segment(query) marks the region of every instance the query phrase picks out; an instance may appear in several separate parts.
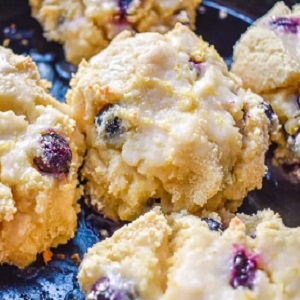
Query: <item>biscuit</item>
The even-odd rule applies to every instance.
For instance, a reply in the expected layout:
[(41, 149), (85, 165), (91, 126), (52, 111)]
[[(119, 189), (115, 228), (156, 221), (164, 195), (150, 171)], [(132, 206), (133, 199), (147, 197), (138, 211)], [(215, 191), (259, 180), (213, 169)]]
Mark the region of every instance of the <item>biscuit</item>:
[(216, 215), (211, 215), (209, 219), (203, 219), (184, 213), (174, 213), (169, 216), (163, 216), (160, 212), (152, 211), (142, 216), (132, 223), (116, 231), (114, 235), (90, 248), (84, 258), (79, 269), (78, 279), (80, 286), (88, 300), (102, 299), (121, 299), (168, 300), (187, 299), (191, 300), (250, 299), (271, 299), (297, 300), (300, 296), (298, 285), (300, 278), (300, 267), (298, 249), (300, 245), (300, 228), (286, 228), (280, 217), (268, 209), (251, 216), (240, 214), (230, 221), (229, 228), (222, 228)]
[(300, 5), (295, 5), (292, 11), (282, 2), (278, 2), (268, 13), (252, 25), (236, 44), (234, 48), (232, 71), (241, 77), (246, 88), (250, 88), (257, 93), (267, 93), (272, 92), (277, 89), (290, 88), (298, 89), (300, 80), (300, 46), (300, 41), (296, 34), (300, 29)]
[(236, 44), (234, 50), (234, 60), (232, 68), (233, 72), (242, 78), (244, 88), (249, 88), (258, 93), (270, 103), (275, 112), (278, 116), (282, 127), (281, 133), (272, 137), (273, 142), (277, 145), (273, 158), (273, 164), (281, 167), (285, 174), (293, 181), (299, 182), (300, 178), (300, 80), (300, 41), (299, 37), (300, 29), (300, 5), (295, 5), (291, 11), (283, 2), (278, 2), (268, 13), (252, 25)]
[(183, 25), (177, 24), (175, 29), (164, 35), (157, 33), (141, 33), (135, 35), (129, 32), (124, 32), (117, 36), (107, 48), (94, 57), (89, 62), (83, 61), (71, 83), (71, 89), (67, 95), (67, 101), (73, 112), (73, 116), (82, 132), (86, 135), (87, 153), (82, 171), (83, 179), (87, 180), (86, 193), (91, 205), (112, 219), (132, 220), (148, 210), (151, 206), (160, 204), (164, 212), (185, 210), (197, 214), (204, 214), (208, 211), (235, 211), (249, 190), (261, 187), (262, 178), (265, 172), (264, 154), (268, 146), (270, 120), (266, 117), (266, 107), (262, 98), (241, 88), (237, 79), (229, 73), (225, 64), (216, 51)]
[(80, 0), (30, 0), (33, 15), (42, 24), (47, 39), (59, 42), (64, 45), (67, 60), (77, 65), (83, 57), (87, 59), (96, 54), (102, 49), (107, 46), (112, 38), (125, 29), (139, 32), (154, 31), (165, 32), (179, 22), (190, 24), (192, 28), (195, 22), (196, 8), (202, 0), (169, 0), (165, 1), (153, 0)]
[(38, 253), (66, 242), (74, 236), (79, 208), (77, 201), (82, 193), (82, 189), (79, 185), (77, 171), (82, 162), (85, 147), (83, 137), (76, 127), (75, 121), (70, 117), (70, 112), (68, 107), (52, 98), (47, 91), (48, 83), (40, 79), (36, 66), (29, 57), (14, 55), (10, 50), (0, 47), (0, 167), (0, 264), (6, 263), (15, 265), (22, 268), (34, 261)]

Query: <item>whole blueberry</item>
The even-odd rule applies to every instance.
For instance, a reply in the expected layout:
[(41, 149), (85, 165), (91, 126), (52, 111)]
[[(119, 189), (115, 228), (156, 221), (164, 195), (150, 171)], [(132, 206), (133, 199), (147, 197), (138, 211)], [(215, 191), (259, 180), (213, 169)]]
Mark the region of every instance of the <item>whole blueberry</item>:
[(236, 250), (233, 256), (232, 262), (230, 283), (233, 288), (243, 287), (251, 289), (253, 288), (254, 281), (257, 269), (258, 268), (257, 263), (257, 255), (252, 254), (247, 252), (245, 248), (240, 247), (235, 249)]
[(217, 231), (222, 230), (222, 225), (218, 222), (212, 219), (208, 218), (203, 218), (202, 220), (206, 222), (208, 225), (209, 229), (213, 231)]
[(137, 294), (134, 290), (132, 290), (126, 289), (126, 281), (123, 282), (122, 279), (113, 280), (113, 281), (107, 277), (101, 277), (93, 286), (90, 293), (87, 298), (87, 299), (92, 300), (134, 300), (138, 299)]
[(116, 116), (111, 119), (108, 120), (105, 125), (105, 129), (106, 135), (108, 138), (112, 138), (118, 135), (122, 132), (122, 120), (118, 117)]
[(265, 100), (262, 104), (262, 106), (264, 110), (265, 114), (269, 120), (271, 122), (275, 114), (273, 109), (271, 105), (267, 102)]
[(111, 104), (107, 104), (99, 111), (95, 118), (95, 124), (97, 128), (97, 132), (103, 132), (104, 137), (107, 141), (111, 142), (117, 138), (120, 137), (121, 134), (125, 132), (125, 127), (121, 118), (118, 117), (114, 111), (114, 109), (116, 106)]
[(133, 1), (131, 0), (119, 0), (118, 2), (119, 10), (120, 8), (120, 13), (121, 17), (126, 17), (128, 8), (130, 3)]
[(69, 171), (72, 158), (72, 153), (70, 149), (69, 144), (65, 137), (62, 136), (53, 131), (42, 135), (39, 141), (39, 145), (41, 149), (41, 155), (34, 158), (34, 162), (39, 171), (45, 173), (57, 175), (62, 174), (67, 174)]
[(270, 24), (273, 30), (282, 31), (286, 33), (290, 33), (297, 34), (298, 30), (298, 26), (300, 26), (300, 20), (299, 18), (291, 17), (275, 17), (271, 20)]

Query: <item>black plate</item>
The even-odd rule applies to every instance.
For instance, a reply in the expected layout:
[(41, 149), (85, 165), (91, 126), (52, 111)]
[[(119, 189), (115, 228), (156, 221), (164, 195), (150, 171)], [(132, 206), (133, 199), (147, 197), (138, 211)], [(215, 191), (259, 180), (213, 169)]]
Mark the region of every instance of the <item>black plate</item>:
[[(0, 267), (0, 300), (80, 300), (84, 299), (78, 287), (76, 276), (78, 268), (77, 254), (81, 259), (88, 248), (101, 239), (105, 235), (111, 235), (121, 224), (116, 224), (95, 214), (82, 203), (82, 210), (79, 215), (78, 228), (75, 238), (66, 245), (53, 249), (54, 257), (46, 267), (40, 255), (33, 265), (23, 270), (18, 270), (17, 268), (5, 265)], [(30, 10), (25, 0), (0, 0), (0, 44), (6, 39), (11, 40), (9, 45), (16, 53), (25, 54), (30, 54), (38, 65), (41, 76), (51, 81), (53, 85), (51, 92), (60, 101), (64, 101), (64, 96), (67, 89), (71, 73), (76, 71), (75, 67), (65, 62), (61, 46), (54, 43), (48, 43), (42, 36), (42, 31), (38, 23), (30, 17)], [(205, 1), (200, 8), (197, 19), (197, 33), (203, 35), (204, 39), (213, 44), (230, 65), (232, 49), (235, 42), (251, 23), (253, 17), (262, 15), (275, 1), (262, 1), (260, 6), (247, 14), (242, 14), (232, 9), (221, 6), (214, 1)], [(241, 209), (242, 212), (250, 213), (265, 207), (270, 207), (282, 215), (286, 224), (293, 226), (300, 225), (300, 202), (299, 196), (300, 189), (299, 185), (294, 185), (282, 180), (275, 181), (269, 173), (264, 180), (263, 190), (252, 192), (245, 201)], [(245, 1), (226, 1), (231, 5), (245, 10)]]

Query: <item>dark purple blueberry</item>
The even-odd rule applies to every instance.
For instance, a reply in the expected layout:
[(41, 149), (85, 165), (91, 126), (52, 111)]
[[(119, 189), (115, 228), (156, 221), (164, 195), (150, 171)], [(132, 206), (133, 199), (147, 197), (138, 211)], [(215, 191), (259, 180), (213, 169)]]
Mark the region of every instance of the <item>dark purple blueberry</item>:
[(119, 0), (118, 3), (119, 8), (120, 10), (120, 14), (121, 18), (125, 18), (127, 14), (127, 11), (129, 6), (132, 1), (133, 0)]
[(218, 222), (212, 219), (208, 218), (203, 218), (202, 220), (206, 222), (208, 225), (209, 229), (213, 231), (217, 231), (222, 230), (222, 225)]
[[(132, 286), (126, 282), (127, 281), (122, 282), (122, 279), (118, 278), (114, 279), (113, 281), (106, 277), (101, 277), (103, 278), (98, 279), (96, 283), (94, 284), (90, 293), (88, 296), (88, 299), (93, 300), (133, 300), (138, 299), (137, 293), (136, 292)], [(128, 287), (128, 289), (125, 288)]]
[(264, 110), (266, 115), (270, 122), (271, 122), (274, 117), (275, 114), (273, 109), (271, 105), (267, 102), (265, 100), (262, 104)]
[(69, 171), (72, 155), (68, 142), (64, 137), (53, 131), (42, 135), (40, 141), (40, 145), (42, 152), (40, 156), (34, 158), (34, 162), (36, 166), (41, 172), (46, 173), (57, 175), (62, 174), (67, 174)]
[(297, 97), (297, 101), (296, 99), (299, 109), (300, 109), (300, 93)]
[(122, 120), (118, 117), (116, 116), (111, 119), (108, 120), (105, 125), (105, 131), (108, 138), (112, 138), (118, 135), (122, 132)]
[[(103, 126), (104, 130), (104, 134), (105, 138), (109, 141), (112, 141), (114, 138), (118, 138), (125, 130), (125, 128), (121, 119), (117, 116), (114, 114), (113, 109), (114, 105), (110, 104), (107, 104), (99, 111), (95, 118), (95, 122), (96, 126), (100, 127)], [(105, 114), (110, 114), (107, 119), (106, 117), (105, 119), (105, 123), (103, 125), (104, 119)]]
[(298, 30), (298, 26), (300, 26), (300, 19), (295, 17), (287, 18), (289, 17), (275, 17), (270, 22), (272, 29), (276, 30), (283, 31), (286, 33), (290, 33), (297, 34)]
[(230, 283), (233, 288), (243, 287), (247, 288), (252, 289), (257, 269), (258, 269), (257, 259), (257, 255), (248, 252), (242, 247), (236, 247), (236, 250), (233, 256), (232, 262), (231, 275)]

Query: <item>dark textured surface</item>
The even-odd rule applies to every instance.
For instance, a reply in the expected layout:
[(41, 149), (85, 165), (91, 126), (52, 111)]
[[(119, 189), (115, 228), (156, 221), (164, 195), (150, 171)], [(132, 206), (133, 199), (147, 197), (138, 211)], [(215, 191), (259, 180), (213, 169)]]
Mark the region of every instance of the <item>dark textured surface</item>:
[(36, 262), (29, 267), (22, 270), (9, 266), (0, 266), (0, 300), (83, 300), (84, 298), (79, 289), (76, 277), (78, 269), (79, 260), (77, 254), (81, 260), (86, 250), (105, 236), (111, 235), (122, 224), (116, 224), (109, 220), (101, 217), (93, 212), (82, 203), (81, 204), (82, 209), (78, 219), (78, 229), (75, 238), (66, 245), (62, 245), (55, 249), (52, 249), (53, 255), (53, 259), (45, 266), (41, 255), (39, 255)]
[[(82, 204), (82, 211), (79, 216), (79, 224), (77, 233), (74, 239), (67, 244), (52, 250), (54, 255), (52, 260), (46, 267), (40, 255), (33, 265), (23, 270), (8, 266), (0, 266), (0, 300), (82, 300), (83, 297), (79, 290), (76, 278), (78, 267), (78, 260), (72, 255), (77, 254), (82, 258), (87, 249), (101, 239), (101, 234), (110, 235), (119, 225), (101, 217), (94, 213)], [(10, 46), (17, 53), (30, 54), (38, 65), (41, 76), (51, 81), (53, 85), (51, 91), (56, 98), (63, 102), (70, 77), (70, 73), (76, 71), (75, 67), (65, 62), (61, 46), (54, 43), (48, 43), (42, 37), (41, 27), (30, 16), (30, 11), (25, 0), (0, 0), (0, 44), (6, 39), (10, 39)], [(197, 33), (202, 34), (205, 39), (215, 45), (217, 49), (230, 65), (233, 44), (246, 29), (251, 19), (245, 18), (237, 12), (228, 10), (229, 14), (225, 19), (219, 19), (219, 9), (215, 7), (215, 1), (206, 1), (197, 20)], [(252, 192), (242, 207), (241, 211), (250, 213), (265, 207), (270, 207), (282, 214), (286, 223), (291, 226), (300, 225), (300, 204), (299, 197), (300, 187), (281, 180), (275, 181), (269, 176), (265, 178), (263, 190)], [(271, 6), (274, 1), (246, 1), (226, 1), (229, 7), (248, 12), (251, 18), (261, 15)], [(10, 25), (16, 23), (16, 27)]]

